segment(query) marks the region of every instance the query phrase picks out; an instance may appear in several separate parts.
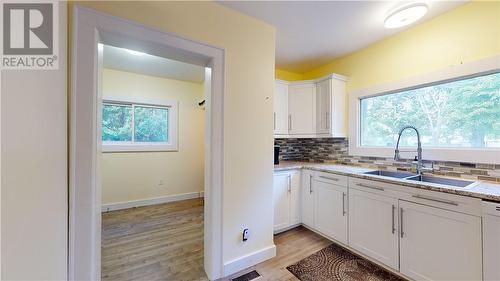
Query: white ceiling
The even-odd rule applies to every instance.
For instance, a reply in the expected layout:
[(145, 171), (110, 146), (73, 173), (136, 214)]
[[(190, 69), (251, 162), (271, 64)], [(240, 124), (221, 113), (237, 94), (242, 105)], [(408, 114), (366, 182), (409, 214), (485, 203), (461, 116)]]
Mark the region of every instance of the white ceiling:
[(204, 80), (204, 68), (200, 66), (186, 63), (161, 57), (145, 54), (141, 56), (132, 55), (124, 49), (107, 45), (104, 45), (103, 52), (103, 67), (147, 75), (200, 83)]
[[(276, 67), (282, 69), (297, 72), (303, 72), (327, 63), (334, 59), (360, 49), (412, 26), (398, 29), (388, 29), (383, 26), (384, 21), (389, 11), (409, 1), (219, 1), (219, 3), (248, 15), (262, 20), (276, 27)], [(425, 17), (413, 25), (429, 19), (452, 9), (466, 2), (464, 1), (422, 1), (429, 6), (429, 11)]]

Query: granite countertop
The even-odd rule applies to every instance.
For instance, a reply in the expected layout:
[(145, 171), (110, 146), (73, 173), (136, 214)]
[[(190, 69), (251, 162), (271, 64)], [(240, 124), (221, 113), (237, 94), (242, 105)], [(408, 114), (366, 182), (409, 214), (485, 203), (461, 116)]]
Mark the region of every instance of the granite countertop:
[[(432, 183), (426, 183), (406, 180), (374, 175), (370, 175), (362, 174), (365, 172), (377, 170), (375, 169), (365, 168), (354, 166), (329, 164), (325, 163), (303, 162), (285, 161), (280, 161), (280, 164), (274, 166), (274, 171), (280, 171), (298, 169), (308, 169), (318, 171), (327, 172), (359, 178), (372, 180), (400, 185), (408, 187), (424, 189), (434, 191), (449, 193), (464, 196), (472, 197), (500, 202), (500, 184), (478, 181), (474, 184), (466, 188), (456, 187)], [(444, 178), (457, 179), (455, 178), (439, 176)]]

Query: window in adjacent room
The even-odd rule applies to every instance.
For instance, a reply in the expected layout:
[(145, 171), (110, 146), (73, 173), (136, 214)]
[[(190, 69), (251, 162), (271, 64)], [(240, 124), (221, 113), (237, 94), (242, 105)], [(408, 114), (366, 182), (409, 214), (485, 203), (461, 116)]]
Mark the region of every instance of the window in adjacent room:
[(174, 102), (141, 102), (122, 99), (104, 100), (102, 108), (102, 142), (104, 151), (162, 151), (177, 150), (177, 104)]

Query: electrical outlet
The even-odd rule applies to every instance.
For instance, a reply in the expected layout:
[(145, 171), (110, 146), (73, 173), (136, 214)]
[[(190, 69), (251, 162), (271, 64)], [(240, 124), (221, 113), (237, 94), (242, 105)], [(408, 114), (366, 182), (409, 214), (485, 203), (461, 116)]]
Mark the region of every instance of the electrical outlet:
[(247, 241), (249, 239), (250, 233), (249, 229), (244, 229), (242, 234), (242, 238), (243, 242)]
[(163, 186), (165, 184), (163, 179), (160, 179), (158, 183), (158, 186)]

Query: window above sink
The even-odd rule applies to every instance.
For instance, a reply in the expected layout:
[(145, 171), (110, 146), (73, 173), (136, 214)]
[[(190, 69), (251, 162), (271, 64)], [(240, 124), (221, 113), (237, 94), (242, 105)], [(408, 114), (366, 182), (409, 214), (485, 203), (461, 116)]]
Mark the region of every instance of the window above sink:
[[(349, 93), (349, 155), (359, 156), (393, 157), (399, 129), (407, 125), (415, 126), (420, 131), (423, 150), (423, 159), (446, 161), (500, 164), (500, 57), (492, 58), (451, 67), (446, 69), (370, 88), (358, 90)], [(407, 131), (400, 145), (402, 152), (415, 149), (417, 141), (416, 134), (412, 131)], [(416, 153), (401, 153), (401, 158), (412, 159)]]

